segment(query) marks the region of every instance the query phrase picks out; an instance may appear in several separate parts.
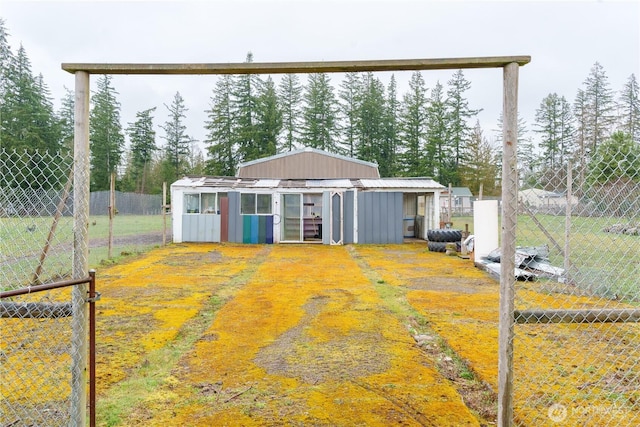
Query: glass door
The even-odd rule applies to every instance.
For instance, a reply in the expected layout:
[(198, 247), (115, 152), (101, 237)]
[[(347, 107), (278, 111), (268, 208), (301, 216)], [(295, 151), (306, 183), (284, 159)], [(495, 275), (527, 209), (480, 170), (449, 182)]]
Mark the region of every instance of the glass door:
[(282, 235), (281, 241), (302, 241), (302, 194), (282, 194), (281, 198), (282, 214), (282, 225), (281, 229)]

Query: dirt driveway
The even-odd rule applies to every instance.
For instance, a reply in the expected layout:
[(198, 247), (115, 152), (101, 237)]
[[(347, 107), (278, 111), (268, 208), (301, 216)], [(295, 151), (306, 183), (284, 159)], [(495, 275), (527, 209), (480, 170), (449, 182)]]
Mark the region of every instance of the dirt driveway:
[[(354, 247), (310, 245), (175, 245), (155, 250), (134, 261), (99, 272), (99, 288), (103, 294), (98, 315), (98, 357), (99, 425), (219, 426), (224, 425), (386, 426), (391, 425), (456, 426), (485, 424), (487, 420), (467, 406), (459, 390), (454, 358), (444, 353), (437, 339), (410, 306), (398, 286), (381, 278), (376, 271), (375, 258)], [(395, 246), (410, 262), (412, 254), (425, 254), (426, 246), (415, 244), (408, 250)], [(369, 250), (388, 250), (380, 245)], [(421, 335), (420, 346), (413, 337)]]

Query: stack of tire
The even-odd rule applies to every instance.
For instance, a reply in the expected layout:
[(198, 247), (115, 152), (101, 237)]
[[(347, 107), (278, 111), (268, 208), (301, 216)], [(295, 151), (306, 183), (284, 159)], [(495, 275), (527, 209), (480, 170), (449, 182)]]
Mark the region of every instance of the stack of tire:
[(456, 250), (460, 251), (461, 247), (462, 231), (454, 229), (431, 229), (427, 230), (428, 250), (435, 252), (446, 252), (447, 243), (456, 243)]

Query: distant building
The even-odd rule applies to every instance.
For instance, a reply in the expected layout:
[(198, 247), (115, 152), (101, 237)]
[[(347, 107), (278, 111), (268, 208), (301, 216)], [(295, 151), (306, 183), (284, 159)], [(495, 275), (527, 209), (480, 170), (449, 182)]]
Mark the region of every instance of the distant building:
[(241, 164), (236, 177), (185, 177), (171, 184), (173, 242), (210, 242), (275, 243), (286, 242), (336, 244), (355, 243), (402, 243), (405, 238), (426, 239), (427, 229), (439, 228), (439, 199), (444, 186), (428, 178), (380, 178), (376, 164), (313, 149), (305, 148)]
[(449, 205), (449, 191), (447, 187), (440, 195), (440, 208), (442, 215), (446, 215), (450, 212), (457, 215), (470, 215), (472, 212), (472, 207), (473, 195), (468, 187), (452, 187), (451, 196), (451, 208)]

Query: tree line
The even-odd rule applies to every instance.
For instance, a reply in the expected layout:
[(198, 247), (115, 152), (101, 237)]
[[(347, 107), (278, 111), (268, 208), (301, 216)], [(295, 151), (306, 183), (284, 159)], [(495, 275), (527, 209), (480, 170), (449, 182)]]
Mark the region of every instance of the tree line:
[[(304, 84), (298, 74), (284, 74), (277, 85), (271, 76), (249, 75), (226, 75), (219, 78), (212, 90), (205, 124), (205, 154), (201, 153), (184, 123), (189, 111), (179, 91), (162, 109), (167, 121), (158, 126), (165, 132), (160, 141), (155, 130), (157, 105), (138, 112), (134, 121), (122, 126), (117, 92), (110, 76), (98, 77), (96, 91), (91, 94), (90, 124), (91, 191), (108, 189), (110, 174), (115, 173), (119, 190), (152, 193), (159, 192), (163, 181), (171, 182), (184, 175), (203, 175), (234, 176), (238, 163), (304, 147), (311, 147), (377, 163), (382, 177), (397, 176), (431, 177), (445, 185), (468, 186), (475, 195), (482, 184), (485, 194), (499, 194), (501, 156), (499, 141), (501, 130), (497, 128), (497, 140), (486, 136), (476, 116), (482, 109), (471, 107), (465, 95), (471, 87), (462, 70), (457, 70), (448, 81), (428, 88), (420, 71), (412, 73), (405, 93), (399, 94), (394, 74), (386, 85), (373, 73), (347, 73), (336, 88), (326, 73), (307, 74)], [(540, 182), (565, 167), (569, 161), (603, 181), (622, 174), (639, 181), (640, 159), (640, 105), (636, 77), (632, 74), (618, 93), (610, 88), (604, 68), (596, 62), (572, 102), (554, 92), (545, 96), (536, 112), (532, 132), (521, 118), (518, 124), (520, 177), (525, 181)], [(67, 91), (57, 112), (42, 75), (34, 75), (25, 50), (21, 45), (15, 54), (9, 46), (4, 21), (0, 20), (0, 147), (11, 150), (40, 150), (62, 152), (72, 150), (74, 102), (73, 92)], [(625, 166), (616, 166), (620, 158), (625, 158)], [(249, 52), (245, 61), (252, 62), (254, 57)]]

